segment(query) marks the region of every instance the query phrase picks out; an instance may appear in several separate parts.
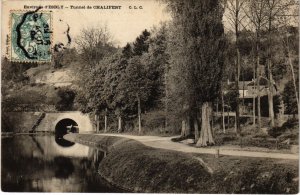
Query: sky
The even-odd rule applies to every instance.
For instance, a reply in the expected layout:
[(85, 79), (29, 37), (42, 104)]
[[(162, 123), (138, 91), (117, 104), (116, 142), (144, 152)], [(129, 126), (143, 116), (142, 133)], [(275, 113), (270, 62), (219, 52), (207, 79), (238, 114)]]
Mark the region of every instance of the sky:
[[(67, 44), (67, 39), (64, 33), (67, 28), (67, 24), (71, 27), (70, 34), (73, 41), (80, 33), (81, 29), (91, 27), (97, 27), (106, 25), (113, 36), (116, 46), (125, 46), (127, 42), (133, 42), (138, 35), (145, 29), (149, 30), (154, 26), (158, 26), (161, 22), (170, 20), (171, 18), (170, 14), (166, 11), (166, 6), (158, 1), (156, 0), (62, 0), (58, 1), (36, 0), (2, 0), (1, 21), (1, 30), (2, 54), (3, 56), (8, 49), (5, 35), (10, 34), (10, 12), (14, 12), (15, 10), (28, 11), (34, 10), (34, 8), (30, 9), (24, 9), (24, 6), (44, 6), (43, 10), (44, 11), (53, 11), (53, 16), (52, 20), (53, 24), (53, 43), (62, 42)], [(93, 9), (94, 6), (121, 6), (120, 9)], [(228, 31), (231, 27), (224, 16), (224, 23), (225, 31)], [(48, 9), (44, 7), (49, 5), (63, 7), (63, 9)], [(85, 9), (71, 9), (71, 6), (85, 6)], [(92, 9), (87, 9), (87, 6), (91, 6)], [(143, 8), (141, 9), (133, 9), (135, 5), (136, 8)]]
[[(2, 11), (1, 15), (2, 19), (1, 29), (2, 35), (1, 42), (2, 40), (2, 54), (5, 53), (6, 41), (6, 35), (10, 33), (10, 20), (9, 19), (11, 11), (20, 10), (27, 11), (31, 11), (36, 9), (24, 9), (24, 6), (43, 6), (43, 11), (52, 11), (53, 33), (53, 43), (60, 42), (67, 42), (66, 36), (64, 33), (67, 28), (67, 23), (70, 27), (70, 36), (74, 38), (79, 35), (81, 29), (91, 27), (97, 27), (106, 25), (113, 36), (117, 46), (123, 47), (128, 42), (133, 42), (138, 35), (145, 29), (150, 30), (153, 26), (157, 26), (164, 21), (170, 20), (170, 14), (165, 10), (165, 5), (153, 0), (104, 0), (100, 1), (92, 0), (79, 1), (79, 0), (50, 1), (22, 0), (4, 0), (2, 3)], [(118, 9), (97, 9), (93, 6), (122, 6)], [(63, 6), (63, 9), (50, 9), (45, 7), (51, 5), (56, 5), (60, 7)], [(71, 9), (71, 6), (85, 6), (85, 9)], [(91, 9), (87, 9), (87, 6), (91, 6)], [(134, 9), (134, 5), (137, 9)]]

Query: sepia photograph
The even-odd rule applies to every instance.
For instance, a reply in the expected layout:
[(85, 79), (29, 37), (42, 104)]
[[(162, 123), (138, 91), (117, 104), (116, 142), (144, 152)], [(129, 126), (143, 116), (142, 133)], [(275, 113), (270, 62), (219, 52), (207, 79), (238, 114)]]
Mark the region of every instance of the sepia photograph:
[(299, 0), (42, 0), (1, 0), (1, 191), (7, 193), (113, 193), (192, 194), (299, 194), (299, 8)]

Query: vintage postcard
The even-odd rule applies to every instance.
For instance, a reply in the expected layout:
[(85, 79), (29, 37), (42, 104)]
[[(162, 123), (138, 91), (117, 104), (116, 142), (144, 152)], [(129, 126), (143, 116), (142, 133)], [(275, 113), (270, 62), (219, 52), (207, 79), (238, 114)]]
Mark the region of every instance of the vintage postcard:
[(9, 192), (152, 193), (207, 194), (299, 194), (299, 2), (295, 0), (100, 0), (1, 0), (1, 191)]

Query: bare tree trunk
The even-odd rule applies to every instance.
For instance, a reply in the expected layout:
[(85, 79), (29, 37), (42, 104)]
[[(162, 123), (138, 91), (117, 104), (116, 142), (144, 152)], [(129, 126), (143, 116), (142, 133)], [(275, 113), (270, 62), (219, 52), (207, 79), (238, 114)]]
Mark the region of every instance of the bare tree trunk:
[(189, 116), (187, 116), (186, 122), (187, 120), (186, 126), (187, 124), (186, 129), (186, 136), (189, 136), (191, 133), (191, 117)]
[(219, 109), (218, 105), (219, 103), (219, 99), (217, 98), (216, 110), (216, 114), (218, 117)]
[(230, 126), (230, 122), (229, 109), (227, 111), (227, 121), (228, 127), (227, 125), (228, 129)]
[(258, 129), (260, 132), (261, 128), (261, 109), (260, 102), (261, 104), (260, 99), (260, 75), (261, 77), (259, 70), (260, 66), (259, 49), (259, 37), (258, 40), (256, 44), (256, 58), (257, 62), (256, 60), (257, 65), (256, 63), (257, 78), (256, 82), (257, 96), (257, 104), (258, 120)]
[(237, 133), (237, 119), (237, 115), (235, 113), (234, 119), (235, 125), (234, 123), (235, 129), (235, 130), (237, 134), (237, 136), (240, 136), (240, 134)]
[(275, 126), (274, 116), (273, 101), (273, 92), (272, 77), (272, 73), (271, 66), (272, 68), (271, 55), (271, 39), (272, 21), (272, 10), (268, 18), (268, 54), (267, 66), (268, 70), (268, 80), (269, 78), (268, 87), (268, 98), (269, 112), (270, 124), (272, 128)]
[(260, 109), (261, 105), (261, 103), (260, 99), (261, 101), (260, 94), (259, 83), (258, 85), (258, 90), (257, 94), (258, 92), (257, 96), (258, 102), (257, 100), (257, 105), (258, 119), (258, 129), (261, 130), (261, 107)]
[(213, 138), (215, 136), (214, 127), (214, 114), (213, 109), (212, 107), (211, 121), (211, 126)]
[(278, 115), (278, 124), (276, 124), (280, 127), (283, 125), (284, 121), (284, 102), (283, 102), (281, 94), (279, 94), (280, 96), (280, 107)]
[(186, 131), (186, 121), (184, 120), (182, 120), (182, 124), (181, 133), (181, 137), (185, 137)]
[(107, 107), (105, 111), (104, 124), (104, 131), (106, 134), (107, 130)]
[(222, 93), (222, 97), (221, 95), (222, 101), (222, 123), (223, 133), (226, 133), (225, 121), (224, 106), (224, 99), (223, 90)]
[[(256, 124), (256, 90), (254, 90), (253, 99), (253, 125), (255, 128)], [(253, 83), (254, 82), (256, 82), (256, 66), (255, 64), (257, 63), (254, 63), (253, 79)], [(254, 85), (252, 86), (256, 87), (256, 84), (254, 83)]]
[(143, 133), (142, 132), (141, 121), (141, 114), (139, 114), (138, 119), (139, 130), (139, 134)]
[(288, 59), (292, 74), (293, 83), (294, 87), (296, 100), (297, 101), (298, 115), (299, 113), (299, 100), (298, 95), (296, 82), (294, 70), (291, 57), (290, 54), (289, 46), (288, 45), (288, 40), (286, 46), (287, 49)]
[(165, 89), (165, 131), (166, 131), (168, 124), (168, 116), (167, 118), (168, 112), (168, 66), (167, 63), (165, 69), (164, 73), (165, 83), (164, 81), (165, 87), (164, 85)]
[(95, 114), (96, 126), (96, 132), (97, 134), (100, 130), (100, 126), (99, 115), (97, 114)]
[(256, 122), (256, 96), (254, 96), (253, 99), (253, 125), (255, 128)]
[(242, 115), (245, 114), (245, 84), (244, 71), (243, 72), (243, 93), (242, 97), (243, 95), (242, 103), (243, 107), (243, 111)]
[(268, 97), (269, 113), (270, 123), (271, 127), (274, 127), (275, 125), (274, 116), (273, 99), (273, 91), (272, 78), (271, 67), (270, 69), (271, 65), (271, 60), (268, 60), (268, 70), (269, 80), (268, 84), (269, 82), (268, 91)]
[(211, 106), (211, 102), (204, 102), (201, 109), (202, 113), (201, 111), (202, 118), (201, 116), (202, 119), (200, 136), (197, 142), (196, 146), (202, 147), (201, 146), (213, 145), (214, 143), (213, 137), (212, 134), (212, 130), (210, 124), (212, 110)]
[(190, 124), (190, 118), (188, 115), (185, 120), (182, 121), (182, 126), (181, 137), (185, 137), (189, 135), (190, 135), (191, 131)]
[(138, 119), (139, 133), (140, 135), (142, 133), (141, 120), (141, 104), (140, 100), (139, 95), (137, 95), (138, 103)]
[(236, 100), (235, 121), (235, 130), (237, 135), (240, 136), (241, 132), (240, 121), (240, 96), (239, 91), (240, 73), (240, 69), (241, 65), (239, 45), (239, 34), (240, 16), (241, 2), (238, 0), (236, 0), (235, 3), (235, 20), (234, 24), (235, 28), (235, 35), (236, 41), (235, 45), (236, 53), (236, 63), (235, 82), (236, 91), (237, 95)]
[[(236, 114), (235, 121), (236, 133), (239, 137), (240, 135), (240, 130), (241, 132), (240, 125), (240, 114), (239, 110), (240, 106), (239, 91), (239, 86), (240, 68), (240, 52), (238, 46), (239, 35), (238, 28), (239, 23), (238, 18), (237, 16), (236, 19), (236, 25), (235, 29), (236, 39), (236, 73), (235, 80), (237, 96), (236, 99)], [(239, 6), (239, 2), (237, 1), (236, 0), (236, 4), (237, 8)]]
[(199, 138), (200, 133), (199, 128), (198, 121), (197, 117), (198, 118), (197, 114), (193, 121), (194, 123), (195, 138), (195, 142), (196, 144)]
[(118, 116), (118, 132), (121, 132), (122, 130), (122, 120), (121, 116)]

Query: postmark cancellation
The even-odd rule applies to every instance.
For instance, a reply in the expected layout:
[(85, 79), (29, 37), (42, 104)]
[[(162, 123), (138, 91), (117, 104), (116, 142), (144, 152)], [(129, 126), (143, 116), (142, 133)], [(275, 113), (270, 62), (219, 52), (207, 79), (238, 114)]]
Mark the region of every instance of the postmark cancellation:
[(52, 57), (51, 51), (52, 33), (52, 12), (42, 12), (37, 10), (35, 11), (18, 11), (14, 10), (10, 12), (10, 49), (9, 56), (11, 61), (24, 62), (50, 62)]

